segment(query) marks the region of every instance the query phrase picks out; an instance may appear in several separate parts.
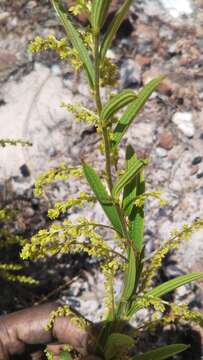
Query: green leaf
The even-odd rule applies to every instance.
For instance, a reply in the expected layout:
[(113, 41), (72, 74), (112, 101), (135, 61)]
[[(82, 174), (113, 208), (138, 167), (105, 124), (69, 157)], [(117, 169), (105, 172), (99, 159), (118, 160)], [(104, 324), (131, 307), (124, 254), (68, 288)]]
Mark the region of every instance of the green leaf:
[(144, 87), (138, 94), (136, 99), (130, 104), (120, 119), (113, 133), (112, 146), (117, 146), (120, 142), (125, 133), (132, 122), (144, 105), (145, 103), (151, 95), (154, 90), (158, 87), (160, 83), (164, 78), (164, 76), (160, 76), (152, 80), (146, 85)]
[(108, 338), (105, 348), (104, 352), (105, 358), (105, 360), (110, 360), (120, 355), (129, 349), (134, 345), (134, 339), (131, 337), (124, 334), (118, 333), (112, 333)]
[(94, 86), (95, 78), (93, 65), (90, 58), (87, 50), (81, 38), (79, 33), (68, 18), (67, 14), (61, 4), (60, 0), (51, 0), (53, 6), (66, 32), (69, 41), (71, 42), (73, 47), (78, 51), (80, 58), (83, 64), (88, 77), (91, 88), (95, 87)]
[[(161, 297), (166, 294), (176, 289), (193, 281), (198, 279), (203, 278), (203, 272), (194, 272), (189, 274), (180, 276), (173, 279), (165, 282), (162, 284), (157, 286), (153, 289), (144, 294), (147, 296), (151, 296), (157, 298), (157, 297)], [(143, 307), (140, 303), (135, 301), (132, 305), (128, 313), (128, 316), (132, 316), (138, 311), (142, 309)]]
[(128, 263), (125, 276), (124, 279), (124, 287), (122, 297), (122, 301), (125, 302), (130, 298), (133, 293), (135, 284), (136, 276), (136, 262), (135, 253), (133, 247), (130, 247), (129, 250), (128, 259)]
[(184, 344), (171, 344), (173, 345), (169, 345), (161, 347), (155, 350), (150, 351), (143, 354), (138, 355), (133, 357), (132, 360), (162, 360), (170, 358), (170, 357), (175, 355), (188, 349), (189, 346)]
[(91, 25), (92, 23), (93, 32), (98, 32), (101, 28), (103, 25), (105, 20), (108, 13), (108, 10), (110, 6), (111, 2), (111, 0), (93, 0), (92, 4), (91, 17)]
[(102, 42), (100, 51), (101, 57), (101, 61), (103, 61), (107, 51), (110, 47), (114, 37), (116, 34), (129, 9), (132, 2), (132, 0), (125, 0), (122, 6), (121, 5), (119, 9), (117, 12), (114, 16), (109, 26)]
[(124, 89), (123, 91), (117, 94), (112, 96), (108, 102), (104, 105), (101, 114), (101, 119), (105, 121), (108, 121), (116, 112), (124, 107), (134, 100), (137, 96), (135, 92), (129, 89)]
[(135, 178), (135, 177), (143, 168), (145, 166), (148, 164), (148, 161), (144, 159), (145, 160), (135, 160), (137, 161), (125, 171), (125, 173), (120, 176), (119, 177), (116, 181), (113, 187), (112, 194), (115, 198), (117, 198), (122, 190), (131, 180)]
[(110, 221), (116, 231), (122, 234), (122, 225), (116, 208), (109, 196), (105, 188), (100, 179), (93, 168), (89, 165), (85, 163), (83, 163), (83, 170), (87, 180), (90, 186), (96, 197), (103, 209), (106, 215)]
[(67, 351), (62, 351), (59, 356), (59, 360), (72, 360), (72, 358), (71, 354)]
[[(138, 207), (134, 206), (131, 213), (129, 217), (129, 224), (130, 236), (133, 241), (138, 252), (140, 253), (142, 249), (142, 247), (144, 236), (144, 205), (140, 207)], [(136, 189), (137, 191), (136, 196), (142, 195), (145, 191), (145, 186), (144, 173), (142, 172), (137, 175), (136, 180)]]
[(179, 287), (189, 283), (195, 280), (197, 280), (201, 278), (203, 278), (203, 272), (192, 272), (192, 273), (180, 276), (179, 276), (160, 285), (159, 285), (145, 294), (148, 296), (159, 297), (160, 297), (174, 290)]
[[(129, 216), (131, 214), (133, 207), (133, 200), (134, 200), (136, 196), (137, 176), (136, 176), (124, 187), (123, 196), (123, 200), (122, 207), (124, 211), (125, 215)], [(137, 157), (131, 145), (128, 145), (126, 149), (126, 170), (127, 170), (133, 166), (135, 166), (137, 162)]]

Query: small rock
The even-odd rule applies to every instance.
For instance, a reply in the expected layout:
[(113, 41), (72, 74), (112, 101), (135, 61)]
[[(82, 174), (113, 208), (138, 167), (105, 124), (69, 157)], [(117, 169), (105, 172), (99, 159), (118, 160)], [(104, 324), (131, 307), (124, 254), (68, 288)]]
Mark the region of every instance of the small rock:
[(159, 141), (159, 146), (164, 149), (168, 150), (172, 149), (172, 148), (174, 144), (174, 138), (172, 133), (170, 132), (164, 132), (160, 134)]
[(2, 12), (0, 15), (0, 23), (4, 22), (5, 21), (9, 18), (10, 15), (9, 12)]
[(6, 105), (6, 103), (4, 99), (0, 99), (0, 106), (2, 106)]
[(188, 291), (189, 289), (185, 286), (181, 286), (183, 287), (178, 288), (176, 292), (176, 298), (178, 298), (178, 300), (182, 300), (186, 298), (188, 295)]
[(187, 66), (190, 62), (190, 57), (184, 54), (180, 59), (179, 64), (182, 66)]
[(53, 66), (52, 64), (51, 70), (53, 75), (56, 76), (60, 76), (61, 75), (61, 71), (60, 67), (56, 64), (54, 64)]
[(26, 218), (30, 218), (35, 215), (35, 211), (31, 208), (29, 207), (25, 209), (24, 213), (24, 217)]
[(169, 53), (171, 57), (176, 55), (178, 53), (177, 49), (177, 45), (178, 44), (174, 43), (169, 47), (168, 52)]
[(150, 57), (149, 57), (145, 55), (137, 54), (135, 58), (135, 61), (141, 66), (150, 66), (151, 62), (151, 61)]
[(200, 139), (203, 140), (203, 133), (200, 134)]
[(164, 95), (170, 96), (177, 90), (178, 86), (178, 85), (172, 82), (168, 79), (164, 79), (160, 84), (158, 88), (159, 92), (160, 93)]
[(30, 176), (30, 172), (28, 166), (25, 164), (23, 164), (20, 168), (20, 170), (21, 174), (25, 177), (29, 177)]
[(163, 38), (169, 40), (173, 40), (174, 33), (173, 30), (166, 26), (162, 25), (160, 29), (159, 34), (160, 38)]
[(48, 150), (48, 155), (51, 157), (55, 157), (57, 155), (57, 151), (54, 147), (50, 147)]
[(183, 134), (189, 138), (191, 138), (194, 136), (195, 132), (195, 130), (193, 122), (193, 117), (192, 113), (186, 112), (176, 112), (173, 116), (172, 121), (179, 129)]
[(197, 173), (197, 178), (199, 179), (203, 177), (203, 171), (201, 171)]
[(203, 100), (203, 92), (200, 92), (199, 95), (198, 95), (200, 100)]
[(202, 156), (196, 156), (192, 161), (192, 165), (196, 165), (200, 163), (202, 160)]
[(126, 59), (128, 60), (124, 60), (121, 66), (120, 72), (121, 78), (121, 85), (123, 88), (132, 87), (136, 87), (140, 85), (141, 81), (141, 66), (133, 60), (131, 59)]
[(167, 151), (164, 149), (160, 147), (158, 147), (157, 146), (156, 151), (157, 156), (162, 158), (167, 156)]
[(34, 9), (37, 5), (36, 1), (29, 1), (26, 6), (26, 8), (30, 10)]
[(13, 53), (7, 51), (3, 51), (1, 52), (0, 53), (0, 71), (4, 70), (4, 69), (12, 66), (16, 64), (17, 60), (16, 55)]
[(191, 168), (190, 176), (191, 174), (191, 176), (196, 174), (199, 168), (198, 169), (198, 165), (193, 165)]

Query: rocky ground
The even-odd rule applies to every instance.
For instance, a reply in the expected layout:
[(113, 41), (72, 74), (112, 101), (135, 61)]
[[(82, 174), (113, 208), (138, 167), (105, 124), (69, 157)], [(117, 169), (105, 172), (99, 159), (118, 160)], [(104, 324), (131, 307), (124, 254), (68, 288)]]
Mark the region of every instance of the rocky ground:
[[(109, 54), (119, 66), (120, 76), (119, 88), (130, 87), (136, 90), (160, 73), (167, 76), (158, 90), (150, 99), (123, 141), (123, 149), (126, 142), (130, 142), (139, 155), (149, 156), (150, 162), (146, 176), (148, 190), (161, 189), (168, 203), (164, 208), (159, 208), (159, 204), (155, 201), (148, 202), (146, 208), (146, 244), (148, 253), (152, 251), (164, 240), (168, 238), (171, 230), (185, 223), (190, 224), (195, 218), (203, 216), (203, 53), (202, 47), (203, 23), (203, 4), (201, 0), (186, 1), (136, 0), (131, 9), (130, 16), (125, 22)], [(62, 161), (69, 163), (78, 164), (82, 154), (98, 168), (103, 164), (103, 159), (96, 149), (98, 140), (94, 130), (75, 122), (73, 116), (60, 107), (61, 101), (88, 104), (92, 103), (83, 78), (77, 82), (72, 69), (66, 62), (59, 62), (57, 57), (50, 52), (33, 56), (27, 50), (28, 42), (38, 34), (45, 36), (49, 34), (62, 35), (62, 31), (48, 1), (9, 1), (0, 0), (0, 138), (22, 138), (33, 142), (33, 147), (8, 147), (0, 149), (1, 202), (11, 204), (14, 197), (15, 204), (20, 210), (17, 220), (19, 230), (29, 236), (42, 226), (47, 225), (46, 212), (48, 205), (46, 201), (33, 199), (32, 186), (38, 174)], [(15, 287), (15, 301), (6, 301), (10, 288), (5, 292), (4, 299), (0, 296), (2, 311), (12, 310), (29, 304), (42, 301), (44, 296), (52, 298), (60, 296), (83, 312), (89, 318), (101, 308), (102, 290), (100, 286), (102, 279), (96, 270), (90, 271), (90, 260), (78, 257), (71, 259), (67, 256), (63, 261), (59, 258), (55, 266), (57, 277), (53, 280), (53, 265), (57, 261), (49, 259), (47, 263), (33, 264), (36, 275), (43, 282), (33, 291)], [(182, 246), (175, 261), (166, 263), (164, 276), (168, 277), (181, 274), (187, 271), (203, 271), (203, 232), (198, 232), (189, 241)], [(182, 299), (200, 304), (203, 298), (203, 290), (191, 287), (180, 291), (177, 296)], [(54, 187), (54, 198), (66, 199), (67, 192), (76, 193), (83, 185), (78, 186), (70, 182), (64, 186)], [(77, 275), (80, 270), (82, 277), (70, 285), (66, 286)], [(102, 216), (97, 206), (94, 210), (95, 216)], [(41, 272), (42, 267), (47, 275), (46, 281)], [(32, 293), (31, 301), (27, 298)], [(84, 264), (81, 270), (79, 263)], [(122, 158), (125, 153), (121, 150)]]

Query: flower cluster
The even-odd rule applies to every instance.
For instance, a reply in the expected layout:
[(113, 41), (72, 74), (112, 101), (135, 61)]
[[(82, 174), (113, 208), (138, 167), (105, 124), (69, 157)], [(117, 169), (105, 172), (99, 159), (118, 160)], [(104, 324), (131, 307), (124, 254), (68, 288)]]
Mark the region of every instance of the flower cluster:
[(145, 193), (135, 197), (134, 205), (138, 207), (142, 207), (145, 203), (145, 200), (150, 197), (156, 198), (159, 202), (161, 207), (165, 206), (167, 203), (167, 201), (163, 198), (162, 197), (162, 193), (159, 191), (153, 191), (149, 192), (145, 192)]
[(89, 14), (91, 7), (91, 1), (85, 0), (76, 0), (75, 2), (76, 4), (72, 6), (68, 9), (70, 13), (71, 12), (74, 16), (81, 15), (79, 14), (84, 13)]
[(118, 70), (117, 65), (113, 63), (110, 59), (106, 57), (103, 62), (101, 66), (100, 73), (100, 83), (102, 87), (110, 86), (113, 87), (117, 85), (118, 79)]
[(84, 192), (80, 192), (79, 196), (75, 198), (70, 198), (63, 202), (57, 202), (54, 207), (53, 209), (49, 209), (48, 211), (48, 215), (50, 219), (54, 219), (58, 218), (61, 214), (63, 214), (70, 208), (74, 206), (77, 206), (82, 207), (83, 203), (86, 202), (91, 202), (95, 200), (95, 197), (88, 194)]
[(98, 123), (98, 118), (96, 114), (92, 111), (88, 109), (80, 104), (73, 104), (75, 105), (64, 103), (66, 102), (62, 102), (60, 106), (66, 109), (70, 112), (74, 114), (77, 121), (81, 122), (82, 121), (86, 122), (90, 125), (94, 125), (94, 124)]
[(58, 180), (62, 180), (65, 181), (72, 177), (79, 177), (83, 176), (82, 168), (78, 167), (68, 167), (65, 163), (61, 163), (58, 167), (52, 168), (45, 172), (40, 175), (37, 180), (35, 184), (35, 193), (38, 197), (39, 196), (43, 195), (43, 187), (52, 183)]
[(0, 146), (5, 147), (7, 145), (11, 145), (15, 146), (17, 145), (28, 146), (32, 146), (32, 143), (29, 141), (27, 141), (19, 139), (0, 139)]
[(165, 257), (170, 251), (178, 249), (182, 241), (187, 240), (189, 240), (192, 234), (197, 231), (203, 228), (203, 219), (197, 219), (190, 225), (183, 224), (185, 225), (183, 225), (181, 230), (174, 230), (171, 234), (171, 238), (163, 243), (163, 245), (156, 251), (155, 252), (150, 261), (148, 265), (142, 275), (142, 290), (150, 286), (154, 277), (155, 277), (157, 270), (161, 267), (163, 260)]
[(22, 250), (21, 255), (22, 259), (37, 259), (45, 257), (50, 255), (54, 255), (60, 252), (61, 254), (68, 253), (85, 252), (89, 255), (99, 258), (105, 258), (107, 264), (111, 264), (113, 257), (113, 250), (109, 247), (107, 243), (94, 229), (96, 225), (83, 218), (78, 218), (77, 224), (73, 224), (70, 220), (66, 220), (61, 224), (52, 224), (50, 228), (41, 230), (35, 235), (31, 238), (31, 242), (25, 244)]
[(171, 303), (170, 306), (170, 311), (168, 315), (164, 317), (163, 321), (167, 324), (168, 323), (173, 323), (177, 321), (181, 321), (199, 324), (202, 328), (203, 326), (203, 314), (196, 310), (190, 310), (187, 304), (179, 304)]
[(33, 284), (37, 284), (37, 281), (32, 278), (31, 277), (12, 273), (14, 270), (14, 272), (17, 271), (22, 270), (22, 266), (18, 264), (6, 264), (1, 263), (0, 266), (0, 277), (8, 281), (14, 282), (18, 282), (31, 285)]
[(143, 295), (145, 296), (140, 297), (137, 301), (139, 305), (140, 305), (144, 308), (149, 308), (153, 307), (156, 312), (163, 313), (165, 310), (165, 306), (163, 301), (159, 298), (158, 298), (151, 296)]
[(68, 58), (73, 67), (77, 70), (82, 66), (82, 63), (79, 57), (79, 55), (76, 49), (69, 46), (67, 39), (68, 38), (63, 38), (59, 40), (56, 39), (54, 35), (50, 35), (46, 38), (43, 38), (39, 36), (36, 37), (29, 45), (29, 49), (32, 53), (36, 53), (50, 49), (55, 50), (59, 57), (63, 60)]
[(121, 265), (122, 264), (117, 261), (119, 260), (115, 258), (113, 259), (107, 263), (104, 263), (101, 267), (101, 269), (105, 279), (104, 284), (104, 291), (105, 293), (104, 298), (104, 302), (106, 309), (105, 313), (104, 314), (104, 318), (110, 312), (112, 312), (114, 305), (114, 294), (115, 296), (114, 287), (114, 279), (117, 272)]

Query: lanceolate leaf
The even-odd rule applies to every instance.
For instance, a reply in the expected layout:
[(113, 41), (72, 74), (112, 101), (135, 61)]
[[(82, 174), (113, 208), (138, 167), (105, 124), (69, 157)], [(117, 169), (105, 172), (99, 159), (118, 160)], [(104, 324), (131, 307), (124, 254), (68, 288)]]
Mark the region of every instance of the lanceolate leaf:
[[(140, 253), (142, 249), (143, 240), (144, 236), (144, 203), (142, 206), (138, 207), (134, 206), (131, 213), (129, 217), (130, 236), (133, 241), (138, 252)], [(137, 181), (136, 186), (137, 191), (136, 196), (142, 195), (145, 191), (145, 188), (144, 173), (142, 172), (137, 175), (136, 180)]]
[(192, 273), (185, 275), (179, 276), (160, 285), (156, 287), (147, 293), (147, 297), (148, 296), (160, 297), (170, 292), (179, 287), (198, 279), (203, 278), (203, 272), (192, 272)]
[(105, 360), (110, 360), (122, 354), (122, 352), (123, 352), (131, 348), (134, 344), (134, 339), (124, 334), (116, 333), (112, 333), (108, 338), (105, 348), (104, 354), (105, 356)]
[(130, 104), (120, 119), (114, 131), (112, 143), (112, 146), (117, 146), (120, 142), (122, 138), (134, 119), (142, 108), (145, 103), (151, 95), (154, 90), (158, 87), (160, 83), (164, 78), (164, 76), (160, 76), (151, 81), (146, 85), (144, 87), (138, 94), (136, 99)]
[(129, 89), (124, 89), (123, 91), (118, 94), (115, 95), (105, 104), (101, 113), (101, 119), (105, 121), (109, 120), (116, 112), (124, 107), (134, 100), (137, 96), (135, 92)]
[(78, 52), (87, 74), (91, 88), (92, 87), (93, 89), (94, 85), (94, 69), (87, 50), (81, 38), (79, 33), (68, 18), (67, 14), (61, 4), (60, 0), (51, 0), (54, 8), (66, 32), (68, 39), (72, 44), (72, 45)]
[(116, 209), (105, 188), (100, 179), (97, 175), (93, 168), (89, 165), (85, 163), (83, 165), (83, 170), (87, 180), (89, 184), (97, 199), (100, 203), (105, 213), (116, 231), (122, 234), (122, 224), (121, 224), (119, 216)]
[[(123, 203), (122, 205), (125, 215), (129, 216), (130, 215), (133, 208), (133, 200), (134, 200), (136, 196), (136, 192), (137, 180), (136, 176), (124, 187), (123, 196)], [(128, 145), (126, 149), (126, 170), (127, 170), (131, 167), (136, 165), (137, 161), (137, 157), (131, 145)]]
[(119, 177), (115, 183), (112, 191), (112, 195), (115, 197), (119, 197), (118, 196), (122, 190), (143, 168), (145, 166), (149, 163), (148, 162), (147, 160), (137, 160), (136, 163), (135, 163), (126, 170), (124, 174)]
[(170, 357), (175, 355), (186, 350), (190, 346), (183, 344), (171, 344), (173, 345), (169, 345), (158, 348), (155, 350), (150, 351), (143, 354), (139, 355), (133, 357), (132, 360), (162, 360), (170, 358)]
[(133, 292), (136, 278), (136, 260), (134, 250), (132, 247), (130, 247), (129, 252), (128, 259), (128, 263), (125, 276), (124, 283), (124, 287), (123, 291), (122, 300), (125, 302), (130, 298)]
[(109, 26), (102, 42), (100, 51), (101, 57), (101, 61), (103, 60), (107, 51), (110, 47), (113, 39), (116, 34), (129, 9), (132, 2), (132, 0), (125, 0), (123, 4), (119, 9), (113, 18), (112, 21)]
[(91, 18), (91, 22), (93, 30), (94, 31), (99, 31), (104, 23), (106, 17), (108, 12), (109, 7), (111, 3), (111, 0), (93, 0), (92, 5)]
[[(151, 296), (156, 298), (161, 297), (166, 294), (176, 289), (177, 288), (187, 284), (193, 281), (198, 279), (203, 278), (203, 272), (194, 272), (189, 274), (177, 277), (162, 284), (157, 286), (153, 289), (149, 291), (144, 295), (149, 296)], [(140, 304), (141, 303), (135, 301), (132, 305), (128, 313), (128, 316), (131, 316), (144, 307)]]

